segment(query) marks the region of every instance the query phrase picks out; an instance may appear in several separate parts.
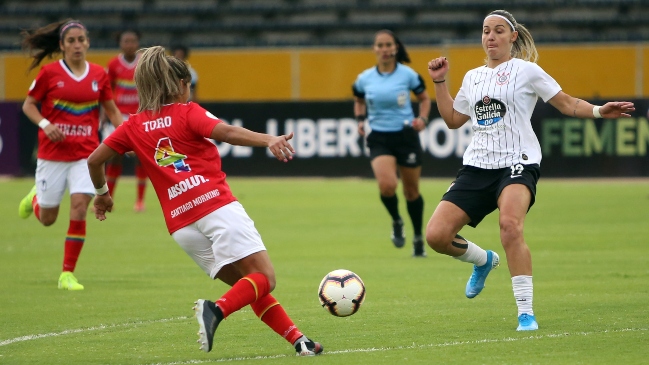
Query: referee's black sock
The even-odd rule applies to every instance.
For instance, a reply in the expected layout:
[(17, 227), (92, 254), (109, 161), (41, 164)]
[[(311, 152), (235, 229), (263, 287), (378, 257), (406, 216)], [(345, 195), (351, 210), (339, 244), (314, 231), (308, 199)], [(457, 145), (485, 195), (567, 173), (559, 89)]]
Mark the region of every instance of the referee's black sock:
[(398, 211), (398, 199), (396, 195), (396, 193), (394, 196), (388, 197), (381, 195), (381, 200), (391, 216), (393, 220), (393, 221), (400, 220), (401, 218)]
[(420, 194), (418, 198), (412, 201), (407, 201), (407, 209), (413, 225), (414, 231), (415, 236), (421, 236), (422, 232), (423, 216), (424, 201)]

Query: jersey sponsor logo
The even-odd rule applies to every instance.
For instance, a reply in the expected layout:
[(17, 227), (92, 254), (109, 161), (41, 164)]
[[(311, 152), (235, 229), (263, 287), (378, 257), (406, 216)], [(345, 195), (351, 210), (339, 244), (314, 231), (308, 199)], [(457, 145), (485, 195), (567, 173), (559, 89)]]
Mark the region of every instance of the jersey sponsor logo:
[(503, 120), (506, 113), (506, 107), (504, 103), (497, 99), (493, 99), (488, 96), (484, 96), (482, 99), (475, 104), (474, 109), (477, 121), (478, 124), (482, 126), (490, 126)]
[(176, 173), (183, 172), (187, 172), (191, 171), (190, 166), (183, 161), (188, 157), (183, 154), (175, 152), (172, 145), (169, 136), (159, 139), (155, 154), (155, 159), (157, 164), (162, 167), (173, 166)]
[(171, 200), (196, 187), (209, 181), (210, 180), (201, 175), (196, 175), (189, 177), (168, 188), (168, 192), (169, 200)]
[(55, 99), (53, 102), (53, 108), (78, 116), (90, 113), (95, 109), (98, 109), (99, 105), (97, 100), (85, 103), (76, 103), (64, 100), (59, 99)]
[(502, 86), (508, 83), (509, 81), (509, 77), (510, 73), (508, 73), (505, 71), (504, 71), (500, 73), (497, 73), (496, 83), (501, 86)]
[(55, 123), (56, 125), (61, 131), (64, 135), (69, 136), (82, 136), (87, 137), (93, 135), (93, 130), (92, 126), (86, 125), (73, 125), (69, 124)]
[(186, 203), (174, 209), (170, 212), (171, 218), (174, 218), (181, 214), (190, 210), (199, 205), (219, 196), (220, 196), (220, 192), (218, 189), (214, 189)]

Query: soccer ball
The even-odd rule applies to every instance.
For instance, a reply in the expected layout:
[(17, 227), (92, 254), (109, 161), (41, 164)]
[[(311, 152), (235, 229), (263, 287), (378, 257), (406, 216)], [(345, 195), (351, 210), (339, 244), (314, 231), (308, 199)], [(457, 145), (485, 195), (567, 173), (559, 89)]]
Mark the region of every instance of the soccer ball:
[(322, 306), (324, 308), (334, 316), (343, 317), (349, 316), (357, 312), (365, 298), (365, 287), (363, 282), (359, 276), (353, 272), (348, 270), (340, 269), (329, 273), (324, 277), (319, 286), (318, 293), (319, 299)]

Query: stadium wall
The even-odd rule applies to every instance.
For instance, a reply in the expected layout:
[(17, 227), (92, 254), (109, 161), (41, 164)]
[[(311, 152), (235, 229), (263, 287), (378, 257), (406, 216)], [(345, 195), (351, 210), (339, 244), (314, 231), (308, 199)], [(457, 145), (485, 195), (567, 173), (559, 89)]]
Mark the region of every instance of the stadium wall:
[[(295, 132), (295, 137), (291, 142), (296, 150), (296, 158), (286, 164), (276, 161), (265, 149), (217, 144), (223, 160), (223, 171), (232, 176), (323, 176), (328, 177), (349, 176), (372, 177), (368, 155), (363, 139), (357, 133), (357, 124), (352, 115), (352, 101), (311, 102), (300, 101), (296, 102), (243, 102), (201, 103), (205, 108), (226, 122), (256, 131), (277, 135)], [(633, 117), (616, 120), (575, 119), (564, 116), (551, 106), (539, 100), (532, 117), (532, 124), (544, 153), (541, 169), (543, 177), (649, 177), (649, 122), (646, 117), (649, 99), (632, 99), (638, 110)], [(0, 105), (0, 174), (31, 175), (35, 168), (34, 151), (38, 127), (29, 122), (21, 111), (19, 102), (7, 102)], [(423, 177), (453, 177), (462, 164), (462, 156), (472, 136), (471, 124), (465, 124), (461, 129), (449, 130), (433, 105), (431, 116), (431, 122), (426, 130), (420, 133), (424, 154)], [(132, 160), (126, 159), (126, 173), (132, 173)], [(595, 104), (602, 104), (601, 100), (591, 100)]]
[[(376, 62), (369, 46), (365, 48), (329, 48), (193, 50), (189, 61), (199, 74), (197, 97), (202, 102), (314, 101), (334, 101), (351, 100), (351, 84), (359, 73)], [(574, 96), (587, 99), (609, 98), (649, 98), (649, 43), (620, 44), (538, 45), (540, 56), (539, 65), (552, 75), (567, 92)], [(449, 58), (451, 66), (448, 82), (452, 95), (458, 91), (466, 71), (481, 65), (485, 55), (478, 44), (438, 47), (407, 47), (412, 61), (411, 66), (427, 80), (426, 64), (431, 58), (442, 55)], [(30, 61), (24, 53), (16, 52), (0, 53), (0, 101), (22, 101), (38, 70), (26, 73)], [(88, 59), (104, 66), (119, 50), (90, 51)]]

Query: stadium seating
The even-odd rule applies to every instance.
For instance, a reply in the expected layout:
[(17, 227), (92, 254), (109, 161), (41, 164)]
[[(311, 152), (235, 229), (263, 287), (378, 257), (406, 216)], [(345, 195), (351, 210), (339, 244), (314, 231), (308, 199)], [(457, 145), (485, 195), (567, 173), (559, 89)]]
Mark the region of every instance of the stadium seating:
[(478, 42), (480, 33), (480, 24), (485, 14), (492, 10), (505, 7), (531, 30), (537, 42), (579, 42), (646, 41), (649, 37), (649, 0), (518, 0), (514, 1), (478, 0), (218, 0), (56, 0), (46, 1), (0, 0), (0, 49), (19, 49), (19, 30), (45, 25), (50, 22), (70, 17), (84, 21), (90, 30), (94, 48), (116, 48), (115, 34), (126, 27), (140, 29), (143, 34), (142, 45), (173, 43), (183, 43), (190, 47), (302, 46), (368, 46), (376, 29), (387, 28), (394, 30), (408, 45), (430, 45), (452, 42)]

